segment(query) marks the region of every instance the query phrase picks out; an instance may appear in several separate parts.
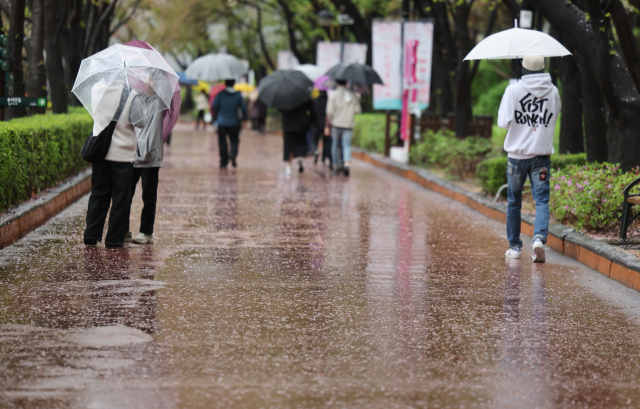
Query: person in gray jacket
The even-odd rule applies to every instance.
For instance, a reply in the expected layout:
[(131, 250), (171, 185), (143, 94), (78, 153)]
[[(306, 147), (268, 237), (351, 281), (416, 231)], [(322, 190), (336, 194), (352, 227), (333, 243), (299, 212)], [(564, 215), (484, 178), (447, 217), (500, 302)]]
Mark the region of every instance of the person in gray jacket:
[(163, 122), (164, 108), (153, 87), (163, 86), (161, 78), (153, 78), (163, 75), (157, 75), (149, 75), (145, 84), (146, 94), (137, 95), (132, 104), (132, 115), (135, 119), (134, 123), (138, 143), (131, 180), (131, 202), (133, 199), (138, 181), (142, 178), (142, 193), (143, 207), (139, 233), (133, 238), (130, 230), (127, 236), (135, 244), (153, 244), (153, 237), (156, 209), (159, 174), (163, 158)]

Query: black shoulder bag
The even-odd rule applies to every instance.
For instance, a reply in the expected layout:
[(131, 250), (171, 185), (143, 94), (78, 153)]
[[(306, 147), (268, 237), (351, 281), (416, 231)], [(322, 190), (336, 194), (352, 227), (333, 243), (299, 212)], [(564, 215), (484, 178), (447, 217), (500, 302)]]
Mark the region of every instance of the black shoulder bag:
[(86, 140), (82, 148), (81, 155), (84, 160), (90, 163), (98, 163), (104, 160), (109, 150), (112, 141), (112, 137), (118, 120), (121, 115), (129, 95), (129, 93), (125, 85), (122, 91), (118, 108), (112, 120), (107, 127), (102, 130), (98, 135), (94, 136), (91, 134)]

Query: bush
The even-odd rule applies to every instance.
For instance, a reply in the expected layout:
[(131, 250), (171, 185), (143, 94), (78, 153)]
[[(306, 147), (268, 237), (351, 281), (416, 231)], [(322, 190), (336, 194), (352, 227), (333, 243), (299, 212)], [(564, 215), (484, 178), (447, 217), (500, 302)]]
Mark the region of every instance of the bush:
[(478, 163), (482, 161), (492, 150), (493, 146), (491, 140), (485, 138), (475, 137), (469, 137), (462, 139), (457, 139), (452, 132), (446, 131), (441, 131), (435, 132), (428, 130), (411, 150), (410, 155), (411, 163), (420, 166), (430, 167), (435, 166), (443, 169), (451, 175), (460, 177), (471, 176), (475, 173)]
[(625, 187), (640, 175), (640, 169), (636, 168), (630, 172), (623, 172), (618, 165), (606, 163), (591, 163), (583, 166), (570, 166), (552, 175), (550, 179), (551, 187), (550, 210), (554, 217), (561, 222), (571, 224), (577, 228), (595, 231), (599, 231), (619, 225), (622, 211), (622, 193)]
[(0, 211), (19, 204), (41, 190), (53, 186), (69, 176), (86, 167), (87, 163), (81, 158), (80, 151), (85, 140), (92, 131), (93, 119), (86, 113), (74, 113), (76, 114), (40, 115), (17, 119), (8, 122), (0, 123)]
[[(476, 175), (480, 180), (484, 191), (491, 195), (495, 195), (500, 186), (507, 183), (507, 176), (506, 172), (508, 160), (508, 157), (499, 157), (484, 160), (478, 164)], [(572, 165), (580, 166), (586, 164), (586, 154), (572, 154), (570, 155), (552, 155), (551, 158), (552, 169), (562, 169)]]
[(509, 84), (509, 80), (504, 80), (481, 93), (476, 104), (474, 104), (473, 109), (474, 116), (475, 115), (493, 116), (497, 122), (497, 119), (499, 107), (503, 96), (506, 89)]
[[(385, 114), (374, 113), (372, 114), (360, 114), (355, 117), (355, 126), (353, 131), (352, 144), (368, 151), (384, 154), (384, 145), (386, 117)], [(393, 123), (391, 125), (390, 134), (395, 135), (397, 131), (397, 124)]]

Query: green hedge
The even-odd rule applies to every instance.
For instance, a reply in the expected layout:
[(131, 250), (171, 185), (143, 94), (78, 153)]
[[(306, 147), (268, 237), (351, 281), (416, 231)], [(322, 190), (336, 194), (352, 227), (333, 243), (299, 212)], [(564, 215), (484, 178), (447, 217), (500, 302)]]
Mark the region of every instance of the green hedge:
[[(495, 195), (500, 186), (507, 183), (507, 176), (506, 172), (508, 160), (508, 157), (497, 157), (499, 158), (486, 159), (478, 164), (476, 175), (480, 180), (484, 191), (491, 195)], [(572, 165), (584, 165), (586, 162), (586, 154), (559, 155), (552, 155), (551, 159), (552, 169), (563, 169)]]
[(42, 190), (53, 186), (89, 165), (81, 158), (80, 151), (85, 140), (92, 131), (93, 119), (86, 113), (74, 113), (55, 115), (38, 115), (0, 123), (0, 211), (15, 206), (28, 199)]
[(420, 140), (416, 141), (416, 145), (411, 148), (410, 155), (410, 160), (412, 164), (425, 167), (437, 167), (443, 169), (450, 175), (456, 177), (467, 177), (475, 174), (478, 163), (485, 159), (489, 155), (493, 149), (493, 145), (491, 140), (485, 138), (475, 137), (469, 137), (462, 139), (456, 138), (454, 133), (445, 130), (436, 132), (429, 130), (423, 134)]
[[(384, 141), (385, 133), (386, 115), (377, 113), (367, 113), (365, 114), (360, 114), (355, 117), (355, 126), (353, 131), (352, 144), (368, 151), (384, 154)], [(397, 131), (397, 124), (392, 123), (390, 131), (391, 135), (395, 135)]]

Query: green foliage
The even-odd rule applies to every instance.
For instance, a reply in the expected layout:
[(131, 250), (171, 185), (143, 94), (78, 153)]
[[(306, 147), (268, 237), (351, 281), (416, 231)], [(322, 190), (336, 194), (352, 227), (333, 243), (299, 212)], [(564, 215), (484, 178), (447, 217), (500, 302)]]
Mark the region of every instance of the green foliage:
[(91, 116), (86, 113), (80, 113), (53, 115), (38, 115), (0, 123), (0, 211), (19, 204), (41, 190), (50, 187), (87, 166), (81, 157), (80, 152), (85, 139), (92, 131), (93, 122)]
[(485, 112), (476, 112), (475, 107), (479, 104), (481, 100), (486, 99), (487, 92), (506, 83), (502, 88), (502, 92), (499, 93), (495, 112), (497, 116), (497, 108), (505, 88), (508, 84), (508, 80), (502, 75), (508, 75), (511, 71), (511, 60), (483, 60), (480, 61), (478, 70), (471, 85), (472, 91), (472, 103), (475, 115), (493, 115), (493, 111)]
[[(505, 90), (509, 84), (509, 80), (503, 80), (489, 88), (485, 88), (483, 92), (479, 93), (479, 97), (473, 108), (474, 115), (487, 116), (493, 116), (497, 122), (498, 110)], [(474, 90), (475, 88), (477, 79), (474, 82)]]
[(432, 132), (434, 131), (427, 131), (411, 150), (410, 155), (411, 163), (419, 166), (430, 167), (434, 166), (444, 169), (449, 175), (460, 177), (471, 176), (475, 173), (477, 165), (491, 152), (493, 146), (491, 140), (485, 138), (473, 137), (469, 137), (462, 139), (457, 139), (452, 132), (444, 131)]
[[(368, 151), (384, 154), (384, 143), (386, 118), (386, 114), (372, 113), (368, 113), (366, 114), (360, 114), (355, 117), (355, 126), (353, 131), (352, 144)], [(397, 124), (392, 123), (390, 131), (391, 135), (395, 135), (397, 131)]]
[(598, 231), (619, 226), (622, 210), (622, 192), (627, 185), (640, 176), (640, 167), (628, 172), (623, 172), (618, 165), (606, 163), (591, 163), (583, 166), (570, 166), (552, 175), (550, 179), (551, 187), (550, 211), (557, 220), (563, 223), (568, 223), (579, 229)]
[[(507, 183), (507, 175), (506, 171), (508, 161), (508, 157), (498, 157), (484, 160), (478, 164), (476, 175), (480, 180), (484, 191), (491, 195), (495, 195), (500, 186)], [(562, 169), (573, 165), (580, 166), (586, 164), (586, 154), (559, 155), (551, 155), (552, 169)]]

